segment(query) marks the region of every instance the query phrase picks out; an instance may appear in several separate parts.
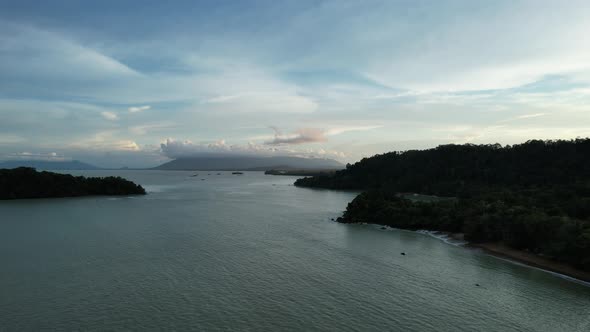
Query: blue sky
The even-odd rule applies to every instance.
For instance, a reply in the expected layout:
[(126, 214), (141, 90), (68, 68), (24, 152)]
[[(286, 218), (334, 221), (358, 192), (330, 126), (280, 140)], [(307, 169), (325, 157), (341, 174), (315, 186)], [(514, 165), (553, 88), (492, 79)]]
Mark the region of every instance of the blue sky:
[(0, 1), (0, 160), (29, 159), (78, 159), (104, 166), (152, 166), (175, 157), (205, 153), (232, 153), (268, 155), (294, 155), (334, 158), (347, 163), (385, 151), (432, 147), (444, 143), (493, 143), (512, 144), (535, 138), (548, 139), (590, 137), (590, 1), (201, 1)]

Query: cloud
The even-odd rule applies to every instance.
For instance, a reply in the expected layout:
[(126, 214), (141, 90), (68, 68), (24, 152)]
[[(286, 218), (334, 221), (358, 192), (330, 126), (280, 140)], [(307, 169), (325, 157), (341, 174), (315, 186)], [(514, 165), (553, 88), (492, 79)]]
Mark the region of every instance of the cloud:
[(334, 127), (329, 129), (307, 128), (298, 129), (295, 133), (285, 135), (276, 127), (273, 126), (269, 127), (275, 131), (274, 138), (270, 141), (268, 141), (264, 144), (271, 145), (292, 145), (310, 143), (326, 142), (328, 136), (333, 136), (352, 131), (365, 131), (383, 127), (379, 125), (377, 126), (348, 126)]
[[(99, 8), (79, 11), (73, 21), (67, 13), (38, 9), (43, 15), (22, 14), (5, 5), (0, 12), (0, 153), (19, 151), (55, 151), (56, 146), (86, 149), (108, 161), (107, 151), (137, 152), (154, 143), (158, 152), (173, 155), (207, 152), (238, 153), (333, 154), (335, 150), (354, 151), (353, 144), (380, 145), (380, 152), (395, 148), (387, 142), (405, 141), (494, 140), (498, 138), (551, 135), (574, 137), (589, 132), (582, 126), (590, 120), (590, 39), (585, 37), (590, 28), (588, 4), (583, 1), (553, 2), (496, 2), (484, 8), (461, 1), (412, 6), (399, 2), (379, 1), (370, 6), (357, 3), (328, 0), (312, 5), (302, 2), (285, 11), (266, 3), (245, 17), (232, 9), (202, 11), (199, 4), (189, 4), (189, 8), (160, 6), (157, 13), (147, 7), (144, 17), (123, 15), (120, 22), (96, 31), (86, 18), (97, 19), (108, 13)], [(192, 138), (196, 142), (174, 141), (164, 148), (158, 145), (162, 137)], [(196, 138), (224, 137), (234, 145), (224, 141), (197, 143)], [(271, 123), (285, 129), (265, 132), (259, 124)], [(432, 130), (436, 126), (468, 128), (443, 131)], [(377, 130), (375, 123), (385, 124), (388, 130)], [(142, 31), (148, 24), (155, 34)], [(487, 128), (501, 123), (505, 128)], [(356, 155), (369, 152), (359, 148)], [(172, 25), (165, 17), (175, 17)]]
[(192, 89), (186, 93), (194, 97), (197, 90), (202, 101), (194, 106), (199, 109), (205, 109), (211, 112), (256, 113), (289, 113), (298, 114), (315, 112), (318, 108), (317, 102), (308, 95), (302, 94), (299, 86), (281, 79), (276, 73), (260, 65), (249, 63), (234, 63), (232, 59), (221, 58), (213, 67), (214, 73), (197, 75), (186, 82), (187, 86)]
[(22, 137), (17, 135), (9, 134), (0, 134), (0, 145), (2, 144), (6, 144), (6, 145), (24, 142), (27, 141)]
[(167, 130), (170, 131), (176, 127), (177, 125), (171, 122), (167, 121), (168, 122), (162, 122), (146, 124), (132, 126), (128, 128), (129, 132), (135, 135), (142, 136), (151, 133), (155, 132), (159, 132)]
[(206, 108), (213, 111), (217, 110), (226, 112), (255, 113), (312, 113), (319, 107), (312, 99), (282, 90), (277, 85), (277, 89), (273, 91), (250, 93), (238, 96), (226, 97), (225, 96), (215, 97), (207, 101), (209, 104)]
[(218, 153), (241, 152), (246, 152), (248, 148), (227, 145), (224, 139), (208, 143), (194, 143), (189, 140), (182, 141), (169, 138), (160, 144), (160, 147), (163, 155), (173, 159), (192, 156), (207, 153)]
[(97, 152), (134, 152), (142, 150), (139, 145), (134, 140), (121, 137), (118, 130), (107, 130), (105, 131), (101, 131), (89, 136), (82, 138), (75, 139), (73, 138), (63, 145), (64, 149), (75, 150), (83, 150)]
[(138, 106), (130, 107), (129, 106), (128, 111), (132, 113), (143, 112), (143, 111), (151, 109), (151, 107), (150, 105), (146, 105), (144, 106)]
[(130, 140), (122, 140), (114, 143), (109, 146), (115, 149), (115, 150), (122, 151), (139, 151), (140, 149), (139, 145), (135, 142)]
[(326, 131), (326, 136), (331, 136), (353, 131), (367, 131), (380, 128), (384, 127), (381, 125), (368, 125), (366, 126), (342, 126), (331, 128), (327, 130)]
[(107, 79), (121, 79), (141, 76), (138, 72), (111, 57), (96, 50), (85, 46), (74, 40), (50, 31), (40, 29), (31, 25), (10, 23), (0, 20), (0, 55), (2, 59), (0, 63), (0, 69), (4, 76), (15, 78), (42, 79), (54, 79), (62, 81), (89, 82), (94, 82)]
[(327, 140), (325, 136), (325, 132), (323, 130), (315, 128), (307, 128), (299, 129), (296, 133), (288, 135), (284, 135), (274, 127), (275, 132), (274, 139), (265, 143), (265, 144), (270, 145), (277, 145), (298, 144), (324, 142)]
[(104, 118), (111, 121), (118, 120), (119, 118), (117, 114), (113, 112), (108, 111), (105, 111), (101, 112), (101, 114)]
[[(590, 40), (583, 38), (590, 27), (590, 23), (587, 19), (590, 7), (582, 2), (571, 1), (566, 4), (554, 2), (497, 2), (492, 6), (471, 6), (464, 2), (447, 3), (441, 2), (427, 6), (409, 6), (394, 2), (386, 2), (373, 6), (365, 6), (352, 4), (344, 5), (337, 1), (328, 1), (317, 9), (301, 15), (294, 21), (288, 21), (285, 25), (302, 50), (292, 51), (292, 57), (285, 55), (286, 61), (293, 61), (292, 66), (307, 67), (328, 66), (336, 71), (355, 70), (362, 76), (386, 87), (425, 92), (469, 91), (512, 88), (537, 81), (548, 75), (560, 74), (573, 75), (589, 70), (590, 64), (586, 60), (590, 55)], [(313, 43), (298, 37), (309, 31), (314, 31)], [(280, 34), (286, 45), (293, 41)]]
[(30, 160), (51, 161), (65, 161), (72, 160), (72, 158), (66, 157), (56, 152), (43, 153), (25, 152), (19, 152), (15, 153), (6, 154), (3, 159), (8, 160)]
[(324, 158), (328, 157), (333, 158), (343, 158), (347, 155), (340, 151), (335, 151), (324, 149), (293, 149), (285, 147), (278, 147), (265, 145), (261, 145), (250, 142), (246, 144), (228, 144), (224, 139), (206, 143), (194, 143), (189, 140), (177, 140), (169, 138), (160, 144), (160, 150), (163, 155), (169, 158), (174, 159), (185, 157), (191, 157), (214, 154), (217, 155), (242, 155), (265, 156), (294, 156), (306, 158), (315, 158), (319, 157)]
[(528, 114), (522, 115), (515, 117), (518, 119), (526, 119), (540, 117), (545, 115), (545, 113), (535, 113), (533, 114)]
[(135, 141), (131, 140), (95, 140), (91, 139), (89, 140), (85, 140), (73, 142), (66, 147), (72, 149), (84, 150), (88, 151), (119, 152), (123, 151), (128, 152), (140, 151), (141, 149), (139, 145)]

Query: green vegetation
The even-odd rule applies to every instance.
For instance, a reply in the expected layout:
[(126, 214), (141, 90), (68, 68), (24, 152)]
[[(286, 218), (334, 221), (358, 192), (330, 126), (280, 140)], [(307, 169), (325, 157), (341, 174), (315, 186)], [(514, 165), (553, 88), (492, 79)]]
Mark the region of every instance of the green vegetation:
[(353, 165), (348, 164), (345, 170), (337, 171), (334, 176), (315, 177), (298, 180), (296, 184), (301, 186), (337, 189), (369, 189), (380, 188), (402, 192), (416, 192), (444, 196), (472, 195), (471, 191), (479, 191), (482, 186), (512, 186), (516, 185), (531, 186), (545, 186), (553, 184), (571, 185), (573, 183), (590, 181), (590, 139), (579, 139), (571, 141), (544, 141), (536, 140), (517, 145), (503, 147), (499, 144), (491, 145), (443, 145), (433, 149), (418, 151), (392, 152), (364, 159)]
[[(590, 139), (577, 139), (569, 141), (531, 141), (514, 146), (486, 145), (447, 145), (424, 151), (393, 152), (365, 159), (333, 175), (299, 179), (295, 184), (299, 186), (366, 190), (350, 203), (340, 221), (348, 223), (366, 222), (408, 229), (425, 229), (464, 233), (466, 240), (473, 242), (502, 242), (510, 247), (534, 253), (590, 271)], [(402, 192), (414, 192), (424, 194), (453, 197), (429, 202), (413, 201), (403, 198)]]
[(43, 171), (38, 173), (34, 168), (21, 167), (13, 169), (0, 169), (0, 199), (44, 198), (86, 196), (93, 195), (127, 195), (146, 194), (145, 190), (141, 186), (120, 177), (88, 178), (81, 176), (74, 176)]

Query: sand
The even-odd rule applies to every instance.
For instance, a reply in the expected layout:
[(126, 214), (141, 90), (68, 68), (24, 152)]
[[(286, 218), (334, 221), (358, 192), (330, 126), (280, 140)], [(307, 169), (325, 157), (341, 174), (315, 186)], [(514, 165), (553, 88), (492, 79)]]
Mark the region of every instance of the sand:
[(468, 246), (482, 249), (489, 254), (499, 257), (506, 258), (531, 266), (554, 272), (587, 282), (590, 282), (590, 272), (583, 271), (562, 263), (556, 262), (552, 260), (527, 252), (510, 248), (500, 243), (479, 243), (477, 244), (469, 244)]

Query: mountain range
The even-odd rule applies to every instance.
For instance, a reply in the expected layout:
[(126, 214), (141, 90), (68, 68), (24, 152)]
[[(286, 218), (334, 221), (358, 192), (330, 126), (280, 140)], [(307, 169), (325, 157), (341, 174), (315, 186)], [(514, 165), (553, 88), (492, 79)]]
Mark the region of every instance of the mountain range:
[[(256, 171), (279, 170), (331, 170), (344, 168), (344, 165), (335, 160), (318, 158), (309, 158), (281, 156), (267, 157), (245, 156), (230, 156), (206, 155), (208, 156), (190, 157), (179, 158), (150, 169), (159, 170), (240, 170)], [(0, 162), (0, 169), (4, 168), (31, 167), (40, 170), (96, 170), (101, 168), (90, 164), (75, 160), (71, 161), (51, 161), (29, 160), (14, 160), (10, 161)]]
[(335, 160), (318, 158), (307, 158), (283, 156), (264, 157), (248, 156), (203, 156), (199, 157), (189, 157), (179, 158), (166, 163), (154, 168), (160, 170), (240, 170), (263, 171), (274, 169), (288, 170), (299, 169), (340, 169), (345, 168), (343, 164)]

